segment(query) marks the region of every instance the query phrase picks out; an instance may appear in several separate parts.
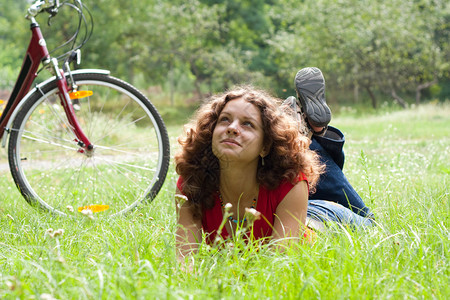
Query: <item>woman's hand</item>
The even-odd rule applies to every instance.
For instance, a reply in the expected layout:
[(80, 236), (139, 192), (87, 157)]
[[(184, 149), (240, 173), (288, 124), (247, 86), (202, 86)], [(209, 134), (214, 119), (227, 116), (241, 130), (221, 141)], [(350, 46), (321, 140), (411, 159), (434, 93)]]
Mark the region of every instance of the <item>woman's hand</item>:
[(201, 220), (197, 220), (193, 218), (192, 212), (189, 206), (189, 202), (187, 198), (181, 194), (181, 193), (177, 188), (175, 197), (176, 199), (176, 208), (178, 219), (178, 227), (176, 231), (176, 239), (177, 255), (178, 261), (185, 261), (185, 256), (195, 253), (198, 249), (198, 245), (201, 241), (202, 237), (201, 228)]

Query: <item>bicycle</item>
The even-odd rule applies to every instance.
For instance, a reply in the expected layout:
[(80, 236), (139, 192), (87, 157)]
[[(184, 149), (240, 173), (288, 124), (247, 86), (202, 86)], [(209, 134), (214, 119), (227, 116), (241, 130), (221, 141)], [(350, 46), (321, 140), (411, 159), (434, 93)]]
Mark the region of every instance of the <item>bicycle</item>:
[[(80, 49), (92, 35), (93, 23), (91, 14), (80, 0), (65, 1), (53, 0), (36, 0), (28, 8), (26, 17), (31, 23), (31, 37), (20, 72), (10, 97), (0, 118), (0, 136), (4, 149), (9, 135), (8, 160), (14, 182), (27, 202), (41, 209), (63, 216), (73, 216), (96, 213), (102, 216), (115, 216), (127, 213), (142, 203), (152, 201), (160, 190), (167, 174), (170, 157), (169, 140), (165, 125), (155, 106), (137, 89), (124, 81), (111, 76), (109, 71), (97, 69), (70, 70), (70, 64), (80, 59)], [(58, 57), (51, 56), (36, 18), (38, 14), (46, 12), (51, 20), (61, 8), (67, 6), (77, 11), (79, 18), (77, 30), (70, 40), (61, 46), (70, 45), (70, 50)], [(50, 70), (52, 77), (32, 87), (33, 83), (42, 69)], [(75, 44), (83, 24), (84, 37), (80, 45)], [(64, 61), (61, 68), (58, 61)]]

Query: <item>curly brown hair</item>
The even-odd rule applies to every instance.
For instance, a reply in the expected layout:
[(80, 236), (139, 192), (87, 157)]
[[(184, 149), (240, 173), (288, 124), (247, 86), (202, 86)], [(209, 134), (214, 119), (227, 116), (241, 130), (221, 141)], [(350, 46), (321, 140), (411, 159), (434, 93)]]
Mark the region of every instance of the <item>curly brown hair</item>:
[(295, 182), (300, 172), (304, 173), (308, 179), (310, 190), (313, 191), (317, 181), (324, 168), (315, 152), (309, 149), (310, 140), (299, 133), (298, 125), (284, 107), (280, 106), (281, 100), (271, 96), (266, 92), (250, 86), (239, 86), (224, 93), (214, 96), (199, 108), (193, 120), (184, 127), (185, 135), (177, 139), (181, 147), (181, 151), (175, 155), (176, 171), (183, 180), (181, 192), (188, 198), (194, 217), (201, 218), (202, 210), (212, 208), (214, 204), (213, 194), (219, 190), (220, 170), (218, 158), (212, 152), (212, 136), (220, 114), (228, 102), (234, 99), (242, 98), (257, 107), (261, 114), (264, 136), (264, 145), (271, 145), (267, 155), (264, 159), (264, 166), (259, 162), (256, 176), (258, 183), (269, 189), (276, 189), (282, 181)]

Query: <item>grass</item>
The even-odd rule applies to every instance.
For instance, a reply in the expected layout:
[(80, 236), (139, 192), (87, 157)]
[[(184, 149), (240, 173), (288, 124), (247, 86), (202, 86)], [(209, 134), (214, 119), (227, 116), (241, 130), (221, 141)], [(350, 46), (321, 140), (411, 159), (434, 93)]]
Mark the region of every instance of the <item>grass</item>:
[[(332, 124), (344, 131), (347, 139), (345, 172), (355, 187), (375, 213), (380, 226), (364, 231), (350, 231), (335, 229), (319, 235), (315, 245), (304, 245), (279, 253), (264, 246), (258, 247), (239, 244), (218, 249), (205, 246), (194, 259), (194, 269), (191, 273), (181, 270), (175, 260), (174, 242), (175, 218), (173, 199), (176, 175), (172, 167), (162, 190), (155, 201), (124, 217), (112, 219), (81, 219), (71, 220), (54, 217), (31, 209), (21, 197), (7, 172), (2, 170), (0, 217), (0, 299), (112, 299), (116, 298), (137, 299), (234, 299), (239, 296), (250, 299), (297, 299), (301, 297), (327, 299), (446, 299), (450, 293), (449, 233), (450, 213), (449, 189), (450, 163), (450, 104), (429, 105), (406, 110), (360, 117), (343, 113), (333, 119)], [(176, 137), (181, 131), (181, 126), (169, 127), (172, 146), (176, 150)], [(61, 236), (51, 238), (46, 232), (49, 228), (65, 230)], [(2, 154), (0, 164), (6, 163), (6, 157)]]

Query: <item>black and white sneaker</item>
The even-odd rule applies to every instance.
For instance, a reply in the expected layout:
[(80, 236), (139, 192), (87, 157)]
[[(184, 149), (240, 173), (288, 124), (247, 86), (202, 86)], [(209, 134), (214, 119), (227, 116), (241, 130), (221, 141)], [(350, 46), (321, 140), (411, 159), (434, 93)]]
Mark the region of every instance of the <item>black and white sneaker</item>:
[(298, 71), (295, 77), (295, 86), (302, 113), (303, 113), (306, 120), (307, 125), (311, 125), (317, 127), (324, 127), (325, 130), (331, 119), (331, 111), (326, 103), (325, 96), (325, 80), (321, 71), (315, 67), (307, 67)]

